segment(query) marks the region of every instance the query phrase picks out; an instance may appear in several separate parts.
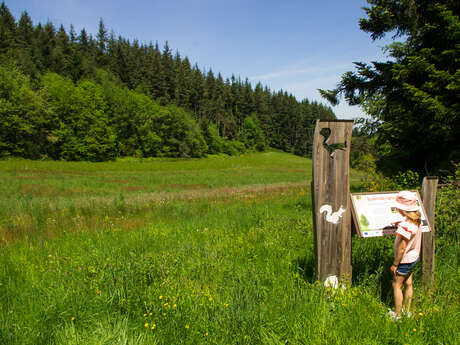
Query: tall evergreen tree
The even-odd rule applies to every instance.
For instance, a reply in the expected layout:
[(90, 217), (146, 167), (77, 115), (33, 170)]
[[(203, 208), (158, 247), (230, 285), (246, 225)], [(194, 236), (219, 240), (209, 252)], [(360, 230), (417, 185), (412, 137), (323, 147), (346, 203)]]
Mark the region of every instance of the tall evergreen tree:
[(14, 47), (14, 43), (16, 30), (16, 23), (14, 18), (3, 1), (0, 5), (0, 54), (4, 55), (7, 54), (11, 56), (12, 52), (8, 51)]
[(106, 65), (106, 53), (108, 38), (108, 32), (102, 19), (103, 18), (100, 18), (98, 26), (98, 30), (96, 38), (97, 42), (97, 50), (96, 61), (99, 67), (102, 67)]
[(364, 9), (368, 17), (360, 20), (361, 30), (368, 32), (374, 41), (392, 33), (395, 38), (401, 38), (403, 42), (394, 42), (386, 48), (391, 60), (384, 62), (356, 63), (357, 71), (344, 73), (336, 90), (322, 91), (323, 96), (336, 104), (339, 96), (343, 95), (349, 104), (372, 104), (375, 112), (369, 114), (381, 122), (377, 132), (378, 142), (382, 148), (380, 166), (388, 171), (412, 169), (422, 173), (433, 173), (449, 166), (451, 161), (460, 161), (460, 147), (457, 142), (460, 135), (460, 2), (452, 0), (420, 1), (405, 0), (368, 0), (370, 7)]

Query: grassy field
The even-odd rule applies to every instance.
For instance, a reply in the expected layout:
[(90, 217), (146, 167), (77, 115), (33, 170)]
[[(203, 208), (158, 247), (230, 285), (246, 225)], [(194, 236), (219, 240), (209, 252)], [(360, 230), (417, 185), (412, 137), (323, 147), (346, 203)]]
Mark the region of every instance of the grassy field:
[[(442, 246), (437, 258), (436, 282), (433, 289), (426, 290), (417, 282), (414, 301), (414, 317), (395, 323), (385, 316), (392, 303), (387, 269), (392, 259), (392, 239), (353, 239), (353, 285), (337, 293), (326, 290), (314, 280), (313, 267), (314, 263), (310, 189), (311, 161), (285, 153), (269, 152), (238, 157), (212, 157), (200, 160), (129, 160), (107, 163), (42, 162), (22, 160), (2, 161), (0, 168), (0, 249), (0, 344), (297, 344), (458, 344), (460, 270), (458, 266), (458, 243)], [(358, 189), (359, 174), (354, 172), (351, 179)]]

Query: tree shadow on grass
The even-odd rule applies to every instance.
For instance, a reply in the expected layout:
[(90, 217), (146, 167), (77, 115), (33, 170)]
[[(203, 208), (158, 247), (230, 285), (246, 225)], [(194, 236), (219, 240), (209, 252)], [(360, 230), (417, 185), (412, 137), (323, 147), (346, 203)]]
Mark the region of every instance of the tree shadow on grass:
[(316, 280), (315, 271), (315, 263), (314, 256), (312, 255), (306, 255), (308, 256), (300, 257), (298, 258), (293, 261), (293, 266), (297, 271), (298, 272), (300, 277), (307, 282), (312, 283)]
[[(373, 288), (377, 298), (380, 298), (381, 302), (389, 307), (393, 307), (394, 303), (392, 284), (393, 278), (390, 268), (393, 261), (393, 246), (394, 236), (387, 237), (367, 238), (361, 238), (353, 237), (352, 252), (352, 264), (353, 268), (352, 279), (352, 285), (357, 286), (364, 285)], [(293, 268), (303, 280), (309, 283), (313, 283), (316, 281), (314, 252), (312, 251), (303, 256), (292, 261)], [(421, 274), (421, 265), (417, 265), (414, 274), (416, 282)]]
[(374, 287), (382, 302), (389, 305), (393, 304), (393, 296), (392, 283), (393, 277), (389, 269), (393, 261), (393, 237), (382, 237), (361, 239), (354, 237), (352, 247), (352, 264), (353, 268), (352, 285), (370, 285)]
[[(385, 237), (360, 239), (354, 236), (353, 240), (352, 259), (353, 270), (352, 277), (352, 284), (355, 286), (363, 285), (372, 286), (375, 290), (376, 295), (380, 298), (382, 302), (390, 306), (393, 304), (392, 275), (389, 269), (393, 260), (393, 237)], [(316, 278), (315, 269), (315, 260), (314, 253), (311, 252), (292, 261), (293, 267), (304, 281), (311, 283), (315, 282)]]

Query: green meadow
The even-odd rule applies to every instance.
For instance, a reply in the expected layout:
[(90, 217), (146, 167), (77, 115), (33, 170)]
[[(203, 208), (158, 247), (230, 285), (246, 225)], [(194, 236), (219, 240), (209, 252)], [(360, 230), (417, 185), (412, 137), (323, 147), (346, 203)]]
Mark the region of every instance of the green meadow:
[[(0, 344), (86, 344), (91, 345), (140, 344), (458, 344), (460, 317), (460, 280), (458, 236), (442, 238), (437, 245), (435, 282), (431, 288), (424, 287), (420, 280), (420, 271), (416, 272), (412, 318), (394, 322), (385, 315), (392, 304), (391, 278), (387, 269), (392, 264), (392, 238), (353, 239), (353, 283), (338, 291), (327, 290), (314, 279), (313, 231), (310, 189), (311, 160), (280, 152), (267, 152), (236, 157), (217, 156), (200, 159), (126, 159), (103, 163), (6, 160), (0, 163), (0, 338)], [(362, 190), (363, 173), (351, 171), (352, 190)]]

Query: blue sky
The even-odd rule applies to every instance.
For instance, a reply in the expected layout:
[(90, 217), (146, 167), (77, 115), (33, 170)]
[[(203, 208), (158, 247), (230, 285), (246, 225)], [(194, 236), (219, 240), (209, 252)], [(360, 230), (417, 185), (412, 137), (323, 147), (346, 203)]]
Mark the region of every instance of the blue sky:
[[(25, 9), (35, 23), (50, 21), (58, 27), (62, 23), (67, 30), (72, 23), (77, 33), (83, 28), (94, 35), (97, 31), (98, 23), (101, 17), (107, 28), (117, 35), (143, 42), (158, 41), (161, 48), (167, 40), (172, 49), (189, 58), (192, 64), (198, 63), (201, 69), (212, 69), (215, 74), (220, 72), (225, 79), (233, 74), (243, 79), (248, 78), (254, 86), (258, 81), (274, 90), (282, 89), (294, 94), (299, 101), (305, 98), (326, 103), (319, 95), (317, 88), (333, 89), (343, 73), (353, 68), (353, 61), (381, 61), (385, 59), (381, 49), (389, 41), (372, 41), (369, 35), (359, 30), (358, 19), (365, 16), (361, 7), (366, 5), (366, 0), (325, 0), (321, 1), (295, 0), (262, 1), (250, 0), (169, 0), (165, 1), (147, 0), (128, 1), (114, 0), (6, 0), (5, 3), (17, 20)], [(342, 101), (339, 106), (333, 108), (338, 118), (347, 119), (363, 115), (358, 107), (349, 107)]]

